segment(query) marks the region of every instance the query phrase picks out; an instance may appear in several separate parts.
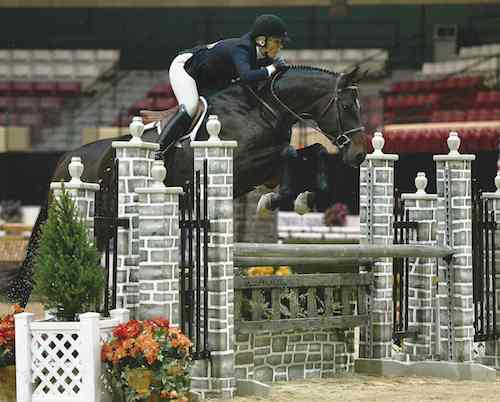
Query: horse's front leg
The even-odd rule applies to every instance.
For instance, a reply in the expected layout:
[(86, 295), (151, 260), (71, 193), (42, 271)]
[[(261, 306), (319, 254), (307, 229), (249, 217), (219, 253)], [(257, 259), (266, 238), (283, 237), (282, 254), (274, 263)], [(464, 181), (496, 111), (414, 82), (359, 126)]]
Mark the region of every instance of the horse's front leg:
[(303, 176), (305, 173), (309, 179), (304, 182), (303, 190), (298, 195), (294, 203), (294, 209), (298, 214), (302, 214), (316, 210), (324, 210), (329, 206), (331, 199), (329, 184), (328, 165), (328, 152), (325, 147), (319, 144), (314, 144), (298, 151), (300, 160), (309, 160), (307, 172), (302, 172)]
[(300, 169), (300, 160), (298, 151), (289, 145), (282, 151), (280, 155), (283, 167), (279, 189), (278, 193), (271, 192), (263, 195), (259, 200), (257, 207), (257, 213), (262, 216), (268, 214), (269, 212), (278, 208), (287, 209), (291, 209), (294, 201), (299, 191), (295, 178), (297, 176)]

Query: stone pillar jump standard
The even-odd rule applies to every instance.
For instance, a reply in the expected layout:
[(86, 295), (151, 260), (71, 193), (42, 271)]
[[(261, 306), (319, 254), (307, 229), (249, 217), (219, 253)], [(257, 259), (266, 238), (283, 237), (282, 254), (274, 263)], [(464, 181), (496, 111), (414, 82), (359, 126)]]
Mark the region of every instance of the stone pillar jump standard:
[(139, 241), (138, 196), (134, 190), (140, 187), (145, 188), (151, 180), (150, 173), (154, 157), (154, 151), (160, 148), (157, 143), (148, 143), (141, 140), (144, 128), (141, 117), (134, 117), (129, 127), (132, 137), (129, 141), (115, 141), (111, 144), (116, 150), (116, 156), (119, 161), (119, 189), (118, 216), (129, 220), (129, 228), (118, 227), (117, 274), (117, 308), (126, 308), (130, 310), (132, 318), (135, 318), (136, 310), (139, 305)]
[(460, 141), (457, 132), (450, 132), (447, 142), (450, 152), (445, 155), (435, 155), (438, 203), (437, 208), (437, 216), (438, 222), (437, 235), (438, 245), (451, 247), (456, 251), (449, 264), (444, 259), (440, 259), (438, 268), (439, 286), (438, 298), (439, 308), (440, 337), (439, 352), (441, 359), (460, 362), (467, 362), (472, 360), (472, 350), (474, 334), (473, 320), (472, 251), (471, 173), (471, 164), (476, 155), (463, 155), (458, 152)]
[[(193, 387), (196, 391), (201, 392), (203, 397), (216, 397), (228, 399), (233, 399), (235, 390), (234, 355), (234, 279), (233, 252), (234, 248), (233, 237), (233, 150), (238, 144), (234, 141), (221, 141), (218, 136), (221, 126), (217, 116), (211, 115), (207, 123), (207, 127), (210, 137), (208, 141), (195, 141), (190, 144), (194, 150), (194, 170), (203, 170), (203, 159), (208, 159), (208, 218), (210, 222), (210, 227), (208, 245), (208, 266), (209, 276), (208, 280), (209, 298), (208, 312), (209, 318), (209, 337), (208, 342), (211, 355), (211, 365), (204, 361), (198, 361), (193, 371)], [(203, 190), (200, 195), (203, 199)], [(202, 184), (204, 179), (201, 174)]]
[[(368, 155), (360, 170), (360, 225), (361, 233), (360, 244), (393, 245), (393, 237), (394, 179), (394, 164), (398, 159), (398, 155), (382, 153), (384, 139), (381, 132), (375, 132), (372, 141), (374, 152)], [(372, 269), (374, 280), (371, 294), (366, 303), (369, 316), (369, 322), (367, 326), (360, 329), (360, 344), (359, 351), (360, 357), (386, 359), (391, 358), (392, 352), (393, 317), (393, 271), (392, 258), (379, 259), (374, 265)]]
[(179, 325), (179, 243), (180, 239), (179, 218), (179, 196), (184, 190), (180, 187), (166, 187), (163, 182), (166, 176), (166, 171), (163, 161), (154, 161), (151, 171), (154, 182), (149, 188), (136, 188), (139, 198), (139, 222), (140, 244), (139, 283), (140, 300), (139, 315), (140, 319), (148, 319), (161, 316), (168, 318), (172, 324)]
[[(408, 323), (409, 333), (416, 332), (415, 336), (405, 338), (404, 347), (404, 352), (408, 353), (414, 361), (428, 359), (435, 353), (432, 349), (435, 339), (434, 315), (436, 291), (437, 273), (436, 258), (410, 258), (409, 271)], [(420, 171), (415, 179), (416, 192), (401, 194), (401, 199), (405, 201), (404, 208), (408, 211), (409, 219), (418, 223), (416, 239), (410, 240), (410, 244), (430, 246), (436, 246), (436, 216), (437, 194), (427, 194), (425, 190), (428, 181), (424, 173)]]

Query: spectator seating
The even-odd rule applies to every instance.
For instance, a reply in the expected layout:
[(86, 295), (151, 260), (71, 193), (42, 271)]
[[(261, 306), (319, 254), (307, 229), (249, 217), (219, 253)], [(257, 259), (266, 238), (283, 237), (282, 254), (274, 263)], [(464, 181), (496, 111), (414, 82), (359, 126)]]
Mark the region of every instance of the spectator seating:
[(500, 61), (500, 44), (488, 44), (486, 45), (465, 47), (461, 47), (456, 60), (423, 63), (421, 75), (426, 76), (442, 76), (452, 74), (457, 74), (467, 70), (467, 74), (476, 73), (486, 75), (497, 71)]
[[(461, 140), (460, 153), (471, 153), (495, 150), (498, 148), (498, 143), (500, 135), (500, 121), (475, 122), (458, 122), (411, 124), (404, 124), (386, 125), (384, 128), (384, 137), (385, 141), (384, 152), (391, 153), (419, 152), (440, 153), (446, 153), (449, 151), (446, 144), (446, 140), (450, 131), (454, 130), (459, 132)], [(372, 142), (368, 142), (370, 147)]]
[(52, 50), (46, 49), (35, 49), (31, 50), (27, 49), (0, 49), (0, 80), (16, 80), (49, 81), (53, 80), (60, 81), (78, 81), (84, 84), (87, 84), (93, 81), (101, 74), (112, 67), (119, 59), (119, 51), (110, 49), (79, 49), (75, 50), (57, 49)]
[(286, 59), (289, 64), (316, 66), (338, 72), (342, 72), (359, 64), (363, 70), (367, 70), (370, 75), (376, 77), (385, 75), (386, 71), (386, 66), (389, 55), (388, 50), (374, 48), (372, 49), (315, 49), (285, 50), (281, 51), (281, 55)]
[(406, 123), (460, 121), (471, 121), (496, 120), (498, 115), (495, 109), (500, 108), (500, 91), (487, 90), (484, 85), (484, 77), (472, 76), (456, 77), (440, 80), (418, 80), (397, 82), (392, 84), (390, 91), (383, 93), (384, 99), (384, 123)]

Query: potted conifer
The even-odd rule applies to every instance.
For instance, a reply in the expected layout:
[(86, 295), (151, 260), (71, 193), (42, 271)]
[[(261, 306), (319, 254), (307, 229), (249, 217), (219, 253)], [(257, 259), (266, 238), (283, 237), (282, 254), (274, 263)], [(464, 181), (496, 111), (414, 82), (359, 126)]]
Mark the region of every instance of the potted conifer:
[(49, 209), (48, 218), (41, 231), (40, 246), (34, 262), (34, 278), (35, 286), (34, 291), (40, 298), (45, 308), (54, 311), (56, 318), (65, 321), (75, 321), (79, 313), (94, 311), (99, 311), (104, 282), (103, 271), (100, 265), (100, 256), (94, 244), (90, 241), (84, 221), (80, 218), (77, 206), (68, 193), (63, 189), (60, 196), (54, 198)]

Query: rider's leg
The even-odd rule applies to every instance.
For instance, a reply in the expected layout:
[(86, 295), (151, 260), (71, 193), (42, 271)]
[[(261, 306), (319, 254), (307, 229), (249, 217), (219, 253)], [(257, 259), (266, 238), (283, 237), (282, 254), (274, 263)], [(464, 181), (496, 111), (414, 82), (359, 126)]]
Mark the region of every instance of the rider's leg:
[(196, 112), (199, 97), (196, 82), (185, 70), (184, 65), (188, 59), (192, 56), (189, 52), (178, 56), (174, 59), (170, 67), (169, 73), (170, 83), (180, 106), (178, 111), (174, 117), (170, 120), (161, 132), (159, 141), (160, 145), (160, 151), (162, 152), (177, 141), (188, 129)]

